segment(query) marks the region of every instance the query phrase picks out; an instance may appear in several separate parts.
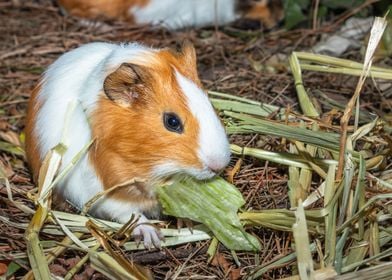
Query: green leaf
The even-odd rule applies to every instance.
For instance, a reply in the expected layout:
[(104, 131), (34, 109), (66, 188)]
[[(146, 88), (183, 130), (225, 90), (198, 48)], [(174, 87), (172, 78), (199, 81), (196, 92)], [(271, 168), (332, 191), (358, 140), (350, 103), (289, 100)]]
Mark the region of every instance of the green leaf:
[(6, 274), (6, 277), (10, 277), (14, 275), (21, 267), (20, 265), (15, 262), (10, 262), (12, 263), (9, 263)]
[(237, 214), (238, 208), (242, 206), (245, 202), (240, 192), (232, 185), (221, 178), (216, 178), (209, 181), (198, 181), (188, 178), (176, 182), (168, 186), (160, 187), (158, 190), (159, 199), (163, 207), (164, 213), (170, 215), (183, 218), (188, 218), (204, 224), (213, 232), (217, 239), (225, 245), (229, 249), (233, 250), (256, 251), (261, 249), (258, 240), (253, 236), (245, 232), (239, 219)]
[(285, 6), (284, 10), (285, 14), (285, 27), (286, 29), (290, 29), (306, 19), (306, 17), (303, 13), (301, 8), (304, 4), (305, 7), (305, 3), (302, 3), (302, 1), (291, 0), (287, 0)]

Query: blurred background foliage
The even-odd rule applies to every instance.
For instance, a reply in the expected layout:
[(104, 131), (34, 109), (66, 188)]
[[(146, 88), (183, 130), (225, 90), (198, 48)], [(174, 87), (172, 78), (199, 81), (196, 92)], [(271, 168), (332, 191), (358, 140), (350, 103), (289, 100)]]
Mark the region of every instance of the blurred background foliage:
[(302, 26), (310, 26), (315, 14), (317, 14), (317, 19), (324, 21), (325, 20), (331, 17), (364, 5), (369, 7), (366, 9), (361, 9), (359, 16), (371, 16), (369, 15), (384, 16), (389, 10), (389, 18), (392, 18), (392, 4), (391, 0), (382, 0), (378, 1), (374, 0), (323, 0), (318, 1), (306, 0), (283, 0), (285, 18), (284, 25), (286, 29), (291, 29)]

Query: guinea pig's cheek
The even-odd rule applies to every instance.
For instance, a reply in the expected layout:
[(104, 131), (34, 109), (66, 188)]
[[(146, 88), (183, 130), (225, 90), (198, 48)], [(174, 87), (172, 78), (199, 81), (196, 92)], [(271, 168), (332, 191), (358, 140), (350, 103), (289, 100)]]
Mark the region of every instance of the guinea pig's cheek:
[(173, 161), (174, 162), (170, 162), (162, 163), (158, 164), (152, 168), (151, 172), (151, 176), (156, 178), (160, 178), (172, 175), (179, 172), (181, 169), (179, 166), (179, 164)]

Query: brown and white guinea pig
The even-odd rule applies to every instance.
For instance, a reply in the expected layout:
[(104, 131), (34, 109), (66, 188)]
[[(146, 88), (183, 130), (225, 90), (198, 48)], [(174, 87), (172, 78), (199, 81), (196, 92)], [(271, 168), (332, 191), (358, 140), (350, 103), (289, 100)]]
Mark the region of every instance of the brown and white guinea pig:
[(90, 150), (55, 188), (56, 195), (80, 208), (96, 194), (112, 187), (137, 178), (145, 182), (120, 188), (96, 203), (90, 213), (97, 217), (108, 218), (124, 223), (128, 221), (132, 214), (140, 214), (139, 224), (133, 234), (143, 236), (145, 246), (150, 247), (151, 243), (159, 246), (160, 233), (153, 227), (145, 224), (148, 220), (144, 215), (156, 213), (158, 204), (154, 192), (157, 182), (178, 174), (187, 174), (199, 179), (209, 179), (228, 164), (230, 156), (228, 140), (223, 127), (201, 85), (196, 68), (196, 57), (194, 47), (186, 43), (180, 52), (164, 49), (150, 48), (136, 43), (119, 45), (107, 43), (90, 43), (64, 54), (50, 66), (33, 92), (29, 103), (26, 126), (26, 147), (27, 157), (36, 180), (41, 163), (48, 151), (60, 142), (63, 132), (68, 104), (75, 102), (79, 103), (71, 117), (67, 119), (69, 130), (66, 134), (66, 143), (67, 149), (62, 160), (60, 170), (69, 164), (75, 155), (93, 139), (94, 143)]
[(133, 23), (140, 24), (161, 24), (170, 29), (179, 29), (187, 27), (199, 27), (218, 24), (223, 25), (234, 21), (240, 18), (261, 21), (267, 28), (271, 28), (277, 24), (283, 17), (283, 10), (281, 0), (113, 0), (109, 1), (105, 0), (58, 0), (58, 3), (65, 12), (81, 18), (94, 19), (126, 20)]

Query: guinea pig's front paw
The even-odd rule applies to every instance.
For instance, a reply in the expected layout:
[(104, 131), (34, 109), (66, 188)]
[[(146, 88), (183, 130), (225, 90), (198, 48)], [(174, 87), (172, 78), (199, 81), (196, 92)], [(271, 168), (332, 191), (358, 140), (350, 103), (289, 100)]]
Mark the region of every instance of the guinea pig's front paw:
[(133, 231), (132, 234), (138, 243), (142, 240), (145, 247), (145, 248), (149, 249), (153, 246), (156, 248), (160, 249), (161, 247), (161, 242), (164, 238), (160, 230), (152, 225), (151, 224), (143, 223), (139, 223)]

